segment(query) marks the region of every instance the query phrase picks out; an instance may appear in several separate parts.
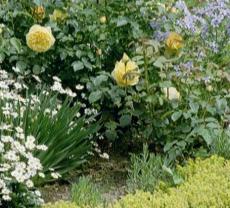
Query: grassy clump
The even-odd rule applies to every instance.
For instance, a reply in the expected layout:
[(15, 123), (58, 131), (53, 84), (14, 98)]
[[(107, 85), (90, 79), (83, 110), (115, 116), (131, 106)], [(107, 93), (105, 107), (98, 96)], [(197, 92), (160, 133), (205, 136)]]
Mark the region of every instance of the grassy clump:
[(103, 202), (101, 194), (95, 184), (94, 185), (89, 177), (81, 177), (78, 183), (74, 184), (72, 187), (71, 195), (72, 197), (72, 201), (80, 207), (90, 207), (95, 208), (100, 206)]

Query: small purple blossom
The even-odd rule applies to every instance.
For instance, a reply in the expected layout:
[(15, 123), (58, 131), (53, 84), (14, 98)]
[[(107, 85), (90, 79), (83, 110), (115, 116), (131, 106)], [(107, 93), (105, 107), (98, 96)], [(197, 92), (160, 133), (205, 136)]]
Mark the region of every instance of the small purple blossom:
[(160, 26), (159, 22), (155, 21), (152, 21), (151, 20), (150, 25), (153, 30), (157, 30), (161, 27)]
[[(174, 5), (182, 12), (182, 16), (177, 22), (179, 26), (192, 34), (196, 33), (196, 35), (199, 34), (203, 40), (210, 48), (214, 53), (219, 53), (221, 46), (221, 41), (219, 41), (221, 35), (222, 36), (227, 35), (227, 39), (230, 35), (230, 0), (212, 0), (208, 1), (204, 7), (198, 8), (194, 8), (190, 11), (186, 5), (184, 1), (180, 0)], [(223, 25), (227, 29), (223, 33)], [(216, 41), (210, 42), (211, 39)]]
[(211, 49), (214, 53), (218, 53), (219, 51), (219, 46), (216, 42), (212, 42), (210, 43), (209, 44), (209, 45)]
[(193, 62), (191, 61), (189, 61), (181, 65), (183, 66), (183, 67), (189, 71), (191, 71), (192, 70), (194, 66), (193, 67)]
[(214, 0), (213, 2), (209, 2), (206, 6), (202, 8), (194, 9), (190, 12), (186, 5), (184, 1), (179, 0), (176, 4), (175, 6), (182, 11), (183, 11), (184, 17), (179, 21), (181, 26), (193, 32), (195, 31), (196, 26), (201, 25), (201, 26), (207, 23), (206, 19), (208, 19), (211, 24), (211, 26), (215, 28), (220, 26), (224, 20), (229, 20), (230, 18), (230, 6), (228, 5), (229, 1), (230, 0)]
[(226, 28), (227, 35), (230, 37), (230, 23), (229, 23)]
[(210, 77), (208, 76), (204, 77), (202, 79), (205, 83), (206, 84), (210, 82)]
[(201, 30), (201, 35), (202, 39), (205, 39), (207, 37), (209, 29), (209, 27), (206, 23), (205, 26), (204, 24)]
[(181, 71), (179, 65), (174, 65), (173, 67), (176, 73), (177, 78), (178, 77), (181, 76)]
[(170, 32), (166, 32), (156, 31), (154, 35), (154, 38), (158, 41), (160, 42), (163, 41), (168, 37), (169, 33)]

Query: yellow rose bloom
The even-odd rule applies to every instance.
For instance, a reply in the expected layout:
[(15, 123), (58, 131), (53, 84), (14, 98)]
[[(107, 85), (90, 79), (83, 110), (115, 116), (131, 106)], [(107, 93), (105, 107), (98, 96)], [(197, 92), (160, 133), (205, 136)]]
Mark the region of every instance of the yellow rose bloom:
[(168, 88), (163, 88), (163, 91), (167, 99), (172, 100), (179, 100), (180, 98), (180, 94), (175, 87), (170, 87)]
[(101, 16), (100, 18), (100, 22), (103, 24), (105, 24), (107, 20), (106, 16)]
[(170, 32), (170, 33), (167, 38), (166, 41), (166, 45), (168, 49), (173, 50), (180, 50), (178, 49), (182, 48), (183, 44), (183, 39), (178, 33), (174, 32)]
[(38, 25), (33, 25), (30, 29), (26, 36), (26, 39), (28, 47), (37, 52), (45, 52), (50, 49), (53, 45), (55, 41), (55, 39), (52, 34), (51, 29), (50, 27), (45, 27)]
[(68, 16), (67, 13), (61, 10), (57, 9), (54, 10), (52, 15), (50, 15), (50, 19), (53, 21), (60, 22), (64, 21)]
[(173, 7), (170, 9), (171, 12), (175, 14), (179, 12), (178, 11), (177, 8)]
[(35, 19), (39, 20), (37, 21), (42, 21), (45, 17), (45, 10), (43, 6), (38, 6), (32, 9), (32, 13)]
[(124, 53), (123, 57), (120, 61), (116, 63), (115, 67), (112, 73), (112, 75), (115, 80), (119, 86), (131, 86), (136, 85), (139, 81), (140, 74), (138, 68), (137, 64), (135, 62), (131, 61), (129, 57)]

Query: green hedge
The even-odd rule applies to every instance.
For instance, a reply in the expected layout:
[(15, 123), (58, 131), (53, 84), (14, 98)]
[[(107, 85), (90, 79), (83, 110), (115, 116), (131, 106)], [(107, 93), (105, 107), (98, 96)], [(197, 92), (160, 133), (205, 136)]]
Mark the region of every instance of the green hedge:
[(230, 207), (230, 197), (229, 199), (230, 191), (230, 161), (217, 156), (213, 156), (209, 158), (204, 160), (200, 159), (190, 160), (185, 167), (178, 167), (178, 173), (183, 177), (184, 181), (182, 184), (176, 187), (168, 187), (163, 183), (154, 194), (149, 194), (151, 193), (141, 191), (137, 191), (135, 195), (130, 194), (126, 196), (115, 204), (112, 208), (212, 208), (225, 208)]

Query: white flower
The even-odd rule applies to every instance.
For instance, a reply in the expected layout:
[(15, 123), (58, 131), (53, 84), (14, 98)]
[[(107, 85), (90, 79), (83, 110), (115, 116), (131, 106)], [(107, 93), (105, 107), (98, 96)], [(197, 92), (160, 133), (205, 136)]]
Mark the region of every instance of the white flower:
[(59, 82), (61, 82), (61, 79), (56, 76), (54, 76), (52, 77), (54, 81)]
[(100, 155), (101, 158), (109, 160), (109, 155), (106, 153), (104, 153)]
[(45, 178), (45, 174), (40, 172), (38, 175), (40, 176), (38, 177)]
[(12, 144), (14, 150), (20, 152), (18, 153), (24, 154), (26, 150), (24, 146), (22, 145), (17, 141), (13, 141)]
[(4, 172), (8, 171), (11, 167), (9, 164), (5, 163), (4, 163), (0, 165), (1, 167), (0, 168), (0, 172)]
[(22, 89), (22, 85), (19, 83), (14, 83), (14, 86), (17, 90)]
[(80, 90), (84, 89), (84, 86), (79, 84), (74, 87), (78, 90)]
[(1, 193), (5, 195), (6, 195), (10, 194), (10, 190), (7, 188), (5, 187), (3, 188)]
[(41, 192), (37, 190), (34, 192), (38, 197), (41, 197)]
[(26, 181), (26, 185), (28, 188), (32, 188), (34, 185), (32, 181), (31, 180), (27, 180), (29, 181)]
[(76, 93), (72, 92), (72, 90), (68, 88), (65, 90), (65, 91), (68, 96), (72, 97), (76, 97)]
[(23, 133), (23, 129), (20, 127), (16, 127), (15, 130), (19, 133)]
[(37, 145), (37, 147), (35, 147), (39, 150), (45, 151), (49, 148), (45, 145)]
[(35, 138), (34, 137), (30, 135), (31, 136), (27, 136), (26, 142), (25, 145), (27, 149), (31, 150), (35, 149), (36, 145), (34, 144), (35, 140)]
[(3, 200), (8, 201), (12, 200), (10, 199), (12, 198), (8, 195), (4, 195), (2, 196)]
[(0, 142), (0, 153), (4, 152), (4, 143)]
[(18, 161), (19, 160), (19, 156), (17, 156), (15, 151), (10, 150), (10, 151), (7, 152), (4, 156), (5, 159), (12, 161)]
[(15, 136), (20, 139), (21, 139), (21, 140), (25, 138), (25, 137), (24, 133), (16, 133)]
[(47, 108), (48, 109), (45, 109), (44, 113), (46, 114), (50, 114), (51, 112), (51, 110)]
[(168, 88), (164, 88), (163, 90), (166, 97), (167, 98), (170, 100), (179, 100), (180, 98), (180, 94), (175, 87), (170, 87)]
[(52, 87), (51, 88), (52, 91), (56, 91), (62, 94), (65, 94), (65, 90), (63, 88), (61, 83), (56, 81), (55, 81)]
[(1, 179), (0, 180), (0, 189), (4, 188), (6, 186), (5, 182)]
[(51, 116), (53, 117), (59, 112), (57, 110), (53, 110), (51, 113)]
[(52, 172), (51, 175), (54, 179), (57, 179), (61, 177), (61, 175), (60, 174), (56, 172)]
[(3, 123), (2, 123), (0, 127), (0, 130), (11, 130), (11, 127), (13, 126)]
[(30, 169), (35, 171), (40, 170), (42, 170), (42, 166), (40, 160), (39, 159), (32, 156), (29, 156), (28, 159), (29, 159), (28, 162), (28, 168), (30, 168)]

